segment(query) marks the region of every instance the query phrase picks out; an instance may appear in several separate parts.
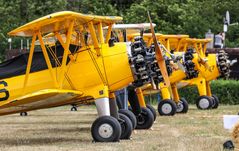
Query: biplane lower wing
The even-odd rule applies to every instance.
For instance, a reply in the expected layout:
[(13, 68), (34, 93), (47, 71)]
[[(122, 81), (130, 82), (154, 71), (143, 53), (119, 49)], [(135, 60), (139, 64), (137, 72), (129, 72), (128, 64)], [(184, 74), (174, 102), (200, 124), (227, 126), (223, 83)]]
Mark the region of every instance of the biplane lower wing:
[(21, 97), (3, 103), (0, 107), (0, 115), (12, 114), (15, 113), (28, 111), (32, 110), (58, 106), (65, 105), (73, 103), (78, 99), (75, 99), (83, 95), (83, 93), (79, 91), (70, 90), (54, 89), (45, 89), (43, 90), (42, 90), (25, 95)]

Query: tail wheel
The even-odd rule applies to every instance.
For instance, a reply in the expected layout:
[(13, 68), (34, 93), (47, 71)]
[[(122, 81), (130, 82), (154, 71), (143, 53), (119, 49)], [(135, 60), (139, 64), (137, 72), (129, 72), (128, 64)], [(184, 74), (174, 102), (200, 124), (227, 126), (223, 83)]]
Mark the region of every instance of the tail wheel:
[(133, 129), (135, 129), (137, 124), (137, 120), (136, 117), (132, 112), (132, 111), (124, 109), (120, 109), (119, 112), (120, 113), (124, 114), (125, 115), (131, 120)]
[(185, 98), (180, 98), (180, 100), (178, 104), (177, 105), (177, 113), (187, 113), (188, 111), (188, 103)]
[(160, 115), (165, 116), (173, 116), (176, 112), (177, 107), (176, 106), (175, 102), (173, 102), (173, 101), (169, 99), (167, 99), (160, 101), (158, 104), (158, 111)]
[(21, 111), (20, 116), (27, 116), (29, 114), (26, 112), (22, 112)]
[(213, 101), (210, 97), (206, 96), (201, 96), (196, 100), (196, 104), (197, 108), (202, 110), (209, 109), (212, 107)]
[(149, 104), (146, 105), (146, 106), (152, 113), (154, 117), (154, 122), (156, 119), (157, 114), (155, 108)]
[(71, 109), (71, 111), (77, 111), (77, 107), (76, 106), (72, 106)]
[(121, 126), (122, 133), (121, 134), (120, 139), (130, 139), (130, 137), (132, 133), (133, 128), (131, 120), (125, 115), (121, 113), (119, 113), (119, 118), (118, 120)]
[(143, 107), (142, 109), (141, 107), (142, 111), (137, 117), (137, 124), (136, 129), (147, 129), (151, 128), (154, 122), (154, 117), (151, 111), (147, 108)]
[(121, 134), (121, 126), (119, 122), (114, 117), (108, 116), (104, 116), (97, 118), (93, 123), (91, 129), (91, 133), (94, 140), (94, 141), (99, 142), (114, 142), (119, 141)]
[(219, 101), (218, 97), (214, 94), (213, 93), (212, 97), (214, 101), (214, 104), (213, 102), (212, 107), (213, 109), (217, 109), (219, 105)]

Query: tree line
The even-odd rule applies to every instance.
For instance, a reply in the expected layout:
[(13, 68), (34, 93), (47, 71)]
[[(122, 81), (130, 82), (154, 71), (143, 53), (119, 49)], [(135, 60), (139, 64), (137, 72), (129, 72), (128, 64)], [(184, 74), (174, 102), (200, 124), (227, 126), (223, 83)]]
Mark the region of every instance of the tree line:
[[(89, 14), (102, 15), (118, 15), (124, 18), (123, 23), (137, 23), (148, 22), (147, 11), (150, 11), (153, 22), (157, 24), (156, 31), (166, 34), (188, 34), (192, 37), (203, 38), (206, 32), (210, 29), (215, 33), (223, 30), (223, 18), (227, 9), (230, 13), (231, 19), (231, 23), (239, 22), (239, 0), (159, 0), (7, 0), (0, 0), (0, 56), (3, 56), (4, 52), (8, 47), (7, 37), (7, 32), (15, 28), (40, 17), (54, 12), (66, 10)], [(239, 47), (239, 25), (229, 26), (227, 34), (226, 45), (229, 47)], [(19, 40), (13, 40), (13, 47), (19, 47)]]

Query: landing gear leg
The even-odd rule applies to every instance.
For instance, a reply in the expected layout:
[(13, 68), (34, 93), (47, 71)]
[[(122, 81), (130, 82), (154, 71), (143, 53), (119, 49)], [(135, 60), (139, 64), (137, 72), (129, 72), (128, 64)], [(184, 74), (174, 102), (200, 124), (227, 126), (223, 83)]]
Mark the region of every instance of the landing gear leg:
[(154, 118), (152, 113), (151, 112), (148, 108), (144, 107), (141, 108), (137, 95), (135, 91), (134, 87), (130, 86), (128, 88), (128, 97), (130, 104), (132, 108), (132, 110), (135, 115), (137, 119), (137, 124), (136, 129), (148, 129), (152, 126), (154, 122)]
[(120, 138), (121, 139), (130, 139), (130, 137), (132, 133), (133, 128), (131, 120), (125, 115), (121, 113), (118, 113), (117, 109), (117, 105), (115, 97), (111, 98), (113, 99), (110, 99), (109, 105), (110, 103), (110, 112), (111, 116), (117, 119), (118, 119), (119, 122), (121, 126), (122, 132)]
[(172, 102), (170, 91), (168, 87), (164, 87), (162, 88), (161, 89), (161, 94), (163, 99), (158, 103), (158, 109), (159, 115), (164, 116), (172, 116), (176, 114), (176, 111), (177, 107), (175, 102), (173, 100)]
[(94, 141), (99, 142), (114, 142), (119, 141), (121, 134), (121, 126), (117, 119), (111, 116), (110, 115), (110, 111), (109, 98), (102, 98), (95, 100), (95, 102), (97, 110), (99, 116), (93, 123), (91, 129), (91, 133), (94, 140)]
[(137, 87), (136, 91), (139, 103), (141, 108), (148, 108), (152, 113), (154, 117), (154, 122), (156, 119), (156, 112), (154, 108), (150, 105), (145, 103), (144, 95), (143, 94), (142, 89), (138, 88)]
[(206, 85), (207, 95), (208, 96), (212, 98), (212, 109), (217, 109), (219, 105), (219, 101), (218, 97), (214, 94), (211, 93), (211, 91), (210, 82), (208, 81), (206, 81)]
[(177, 113), (187, 113), (188, 109), (188, 101), (187, 103), (186, 99), (182, 98), (180, 98), (178, 91), (178, 89), (176, 83), (172, 83), (174, 84), (171, 84), (173, 97), (174, 101), (176, 104), (177, 109), (176, 110)]
[(196, 104), (197, 108), (202, 110), (209, 109), (211, 108), (213, 103), (213, 99), (210, 99), (212, 98), (206, 95), (208, 95), (207, 92), (206, 82), (204, 78), (202, 78), (198, 80), (197, 83), (196, 83), (199, 94), (200, 95), (196, 101)]

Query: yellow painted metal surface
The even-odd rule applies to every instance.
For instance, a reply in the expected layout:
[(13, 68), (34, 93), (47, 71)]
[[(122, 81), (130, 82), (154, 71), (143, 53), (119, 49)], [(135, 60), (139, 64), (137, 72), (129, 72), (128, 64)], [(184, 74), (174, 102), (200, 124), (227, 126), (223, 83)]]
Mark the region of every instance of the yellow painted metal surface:
[(6, 101), (3, 103), (1, 103), (0, 110), (0, 115), (2, 115), (14, 113), (27, 111), (37, 109), (62, 105), (69, 103), (64, 100), (66, 100), (70, 101), (83, 94), (79, 91), (68, 90), (50, 89), (43, 89), (45, 90), (40, 90), (33, 93), (28, 94), (15, 99), (10, 101)]
[(61, 31), (69, 28), (70, 24), (71, 21), (74, 20), (75, 24), (74, 28), (78, 28), (79, 25), (82, 25), (87, 23), (92, 20), (93, 24), (97, 24), (101, 22), (103, 26), (108, 26), (108, 24), (112, 24), (118, 21), (122, 21), (122, 17), (112, 16), (100, 16), (83, 14), (69, 11), (63, 11), (61, 12), (54, 13), (40, 18), (18, 28), (8, 33), (9, 35), (14, 36), (22, 36), (31, 37), (34, 33), (34, 31), (39, 30), (43, 33), (42, 34), (58, 31)]
[[(86, 15), (72, 12), (60, 12), (45, 16), (20, 27), (10, 32), (9, 35), (16, 36), (33, 36), (33, 43), (31, 49), (27, 71), (27, 75), (21, 75), (0, 80), (0, 89), (3, 91), (0, 94), (0, 115), (36, 109), (68, 104), (78, 103), (79, 105), (85, 99), (89, 100), (89, 98), (94, 99), (109, 97), (109, 94), (128, 85), (129, 84), (134, 81), (130, 65), (128, 59), (128, 55), (126, 43), (115, 43), (113, 47), (108, 47), (108, 43), (104, 43), (103, 30), (102, 26), (109, 26), (118, 21), (123, 19), (120, 17), (110, 17)], [(32, 73), (29, 73), (31, 64), (31, 60), (34, 48), (34, 39), (38, 38), (41, 46), (48, 69)], [(49, 46), (47, 42), (47, 38), (55, 36), (59, 41), (64, 49), (62, 62), (59, 62), (58, 58), (53, 58), (57, 63), (58, 67), (52, 67), (47, 51)], [(71, 39), (73, 34), (77, 35), (74, 41), (78, 40), (80, 48), (74, 53), (69, 52), (69, 46), (73, 40)], [(82, 35), (86, 32), (89, 32), (91, 37), (91, 42), (85, 41)], [(49, 35), (44, 39), (41, 35)], [(67, 58), (70, 58), (68, 64), (67, 62)], [(54, 47), (54, 44), (49, 45)], [(24, 88), (24, 94), (22, 93)]]
[(162, 86), (162, 87), (160, 87), (162, 97), (163, 100), (167, 99), (171, 99), (171, 97), (172, 99), (171, 94), (169, 90), (169, 87), (163, 87), (162, 85), (164, 84), (162, 83), (160, 83), (160, 86)]
[(144, 100), (144, 96), (142, 90), (143, 89), (138, 88), (137, 87), (136, 92), (139, 102), (140, 106), (142, 107), (146, 107), (145, 101)]
[(173, 100), (177, 103), (179, 103), (180, 99), (178, 92), (177, 86), (176, 83), (172, 83), (174, 84), (171, 84), (172, 93), (173, 97)]
[(186, 78), (186, 73), (185, 75), (184, 71), (180, 70), (175, 70), (177, 71), (173, 71), (169, 78), (170, 78), (170, 83), (175, 83), (180, 81)]
[[(211, 96), (210, 84), (205, 85), (206, 81), (210, 81), (216, 79), (219, 75), (219, 73), (216, 62), (216, 55), (214, 54), (210, 54), (207, 56), (205, 55), (207, 43), (211, 41), (211, 39), (201, 39), (191, 38), (190, 39), (188, 35), (167, 35), (159, 34), (160, 33), (156, 34), (157, 40), (162, 44), (169, 50), (174, 50), (176, 54), (180, 54), (186, 51), (188, 47), (189, 48), (193, 48), (198, 52), (194, 54), (194, 58), (193, 61), (196, 65), (195, 69), (199, 71), (199, 77), (197, 78), (192, 79), (188, 80), (182, 80), (186, 78), (186, 74), (181, 70), (177, 70), (173, 71), (172, 75), (170, 75), (170, 81), (172, 88), (172, 95), (170, 92), (168, 88), (165, 88), (161, 87), (161, 92), (163, 100), (164, 99), (169, 99), (172, 97), (177, 103), (179, 100), (179, 96), (177, 90), (176, 83), (179, 83), (181, 80), (184, 84), (184, 86), (193, 85), (197, 85), (199, 92), (200, 95), (207, 95)], [(146, 42), (148, 46), (152, 44), (152, 34), (144, 34), (143, 37), (144, 41)], [(135, 36), (139, 36), (139, 32), (134, 34), (128, 35), (127, 39), (132, 41)], [(147, 94), (151, 91), (149, 89), (145, 89), (143, 94)], [(158, 91), (153, 91), (154, 93)]]
[[(84, 97), (89, 96), (96, 99), (103, 97), (109, 97), (109, 92), (112, 91), (113, 92), (124, 87), (130, 83), (133, 82), (133, 78), (130, 67), (128, 63), (128, 56), (126, 50), (126, 43), (115, 43), (115, 47), (110, 47), (106, 44), (101, 45), (102, 56), (98, 57), (94, 52), (93, 47), (89, 48), (91, 50), (85, 51), (80, 51), (73, 56), (77, 58), (75, 62), (69, 62), (66, 67), (66, 73), (70, 79), (76, 89), (74, 90), (81, 92), (79, 97)], [(31, 73), (30, 72), (28, 81), (25, 90), (26, 95), (37, 92), (41, 90), (50, 89), (55, 89), (54, 83), (51, 77), (51, 73), (47, 70), (37, 72)], [(18, 98), (22, 96), (22, 88), (25, 76), (26, 75), (22, 75), (14, 77), (5, 79), (1, 79), (1, 81), (5, 81), (8, 86), (0, 85), (0, 89), (6, 89), (9, 94), (9, 99), (0, 102), (0, 111), (2, 107), (9, 107), (3, 105)], [(64, 77), (63, 83), (62, 90), (71, 90), (72, 88), (69, 82)], [(60, 67), (56, 68), (53, 68), (53, 74), (59, 82), (60, 78), (58, 75), (61, 72)], [(6, 94), (1, 92), (0, 98), (4, 97)], [(28, 108), (28, 111), (36, 107), (34, 106)], [(48, 106), (46, 101), (44, 108)], [(66, 105), (68, 100), (65, 100)], [(94, 59), (95, 63), (91, 60)]]

